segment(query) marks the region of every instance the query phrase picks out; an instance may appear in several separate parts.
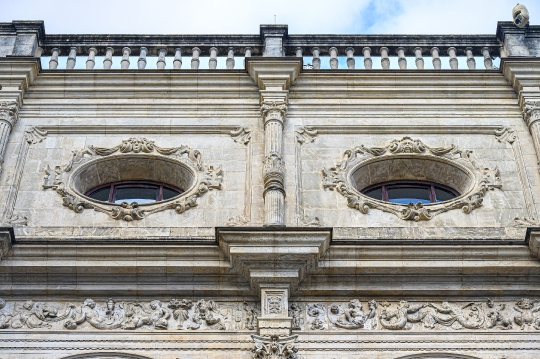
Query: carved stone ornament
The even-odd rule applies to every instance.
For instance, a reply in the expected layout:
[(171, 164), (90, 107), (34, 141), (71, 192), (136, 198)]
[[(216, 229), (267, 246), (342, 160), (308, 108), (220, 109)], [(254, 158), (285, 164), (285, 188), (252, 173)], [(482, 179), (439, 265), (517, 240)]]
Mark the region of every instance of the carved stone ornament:
[(253, 359), (298, 359), (296, 354), (298, 350), (295, 346), (295, 342), (298, 336), (296, 335), (285, 337), (271, 336), (273, 337), (264, 337), (255, 335), (251, 335), (255, 342), (255, 348), (252, 350), (253, 354)]
[[(91, 145), (73, 152), (67, 164), (52, 167), (48, 164), (45, 170), (43, 188), (55, 190), (62, 197), (63, 205), (77, 213), (82, 212), (85, 208), (108, 214), (112, 219), (129, 221), (140, 220), (153, 213), (171, 209), (180, 214), (196, 206), (198, 198), (208, 191), (221, 188), (222, 176), (222, 171), (220, 167), (208, 166), (203, 163), (202, 155), (199, 151), (183, 145), (177, 147), (167, 148), (160, 147), (145, 138), (129, 138), (118, 145), (110, 148), (95, 147)], [(187, 187), (182, 194), (167, 200), (145, 204), (131, 203), (124, 202), (119, 204), (98, 201), (83, 195), (84, 191), (77, 188), (79, 182), (84, 182), (79, 178), (85, 176), (87, 168), (103, 168), (104, 172), (110, 168), (102, 164), (106, 162), (117, 165), (119, 174), (121, 180), (129, 180), (129, 177), (123, 177), (122, 171), (130, 171), (118, 164), (124, 161), (138, 161), (150, 164), (162, 163), (163, 171), (168, 171), (172, 168), (178, 168), (181, 173), (175, 177), (183, 177)], [(100, 185), (106, 183), (96, 183)]]
[[(145, 301), (125, 299), (119, 302), (112, 298), (101, 301), (89, 299), (72, 301), (8, 300), (0, 299), (0, 329), (27, 331), (33, 329), (39, 330), (48, 329), (56, 331), (77, 330), (81, 331), (96, 330), (218, 331), (257, 330), (257, 318), (261, 318), (259, 303), (237, 302), (217, 302), (212, 300), (179, 298)], [(392, 331), (409, 330), (419, 332), (455, 331), (532, 332), (540, 331), (540, 298), (524, 298), (498, 302), (488, 298), (484, 301), (440, 302), (422, 302), (403, 300), (390, 302), (384, 301), (352, 299), (348, 302), (293, 302), (289, 308), (289, 315), (292, 319), (292, 329), (296, 331), (339, 331), (343, 332), (374, 331)], [(253, 351), (256, 358), (281, 358), (288, 344), (294, 344), (293, 337), (254, 336), (256, 346)], [(289, 347), (289, 355), (296, 353), (293, 345)]]
[(261, 104), (261, 109), (260, 109), (262, 117), (265, 123), (273, 120), (278, 121), (283, 124), (285, 119), (287, 115), (287, 110), (288, 110), (286, 102), (274, 102), (266, 101)]
[(11, 127), (16, 123), (18, 119), (19, 113), (18, 103), (14, 101), (10, 101), (12, 102), (0, 102), (0, 120), (2, 120), (9, 124)]
[[(491, 190), (502, 188), (499, 168), (492, 169), (479, 165), (472, 151), (458, 148), (453, 145), (446, 147), (429, 147), (419, 140), (406, 137), (399, 140), (393, 140), (387, 147), (368, 147), (361, 145), (344, 152), (338, 165), (322, 170), (324, 188), (337, 191), (346, 198), (348, 206), (366, 214), (371, 209), (376, 209), (393, 214), (403, 220), (411, 220), (415, 221), (428, 220), (439, 214), (455, 209), (461, 209), (466, 215), (482, 205), (484, 196)], [(444, 202), (425, 204), (419, 203), (399, 204), (386, 202), (374, 199), (363, 194), (353, 184), (353, 176), (364, 166), (383, 161), (395, 162), (400, 159), (405, 160), (410, 164), (418, 163), (420, 168), (425, 167), (422, 163), (442, 163), (447, 168), (454, 169), (468, 183), (456, 183), (466, 189), (462, 191), (460, 196)], [(389, 177), (380, 182), (390, 181), (404, 178), (394, 178), (390, 172)], [(417, 179), (409, 173), (407, 179), (412, 180)]]
[(540, 120), (540, 101), (526, 101), (524, 105), (524, 108), (522, 114), (523, 114), (523, 118), (525, 122), (529, 127), (539, 120)]

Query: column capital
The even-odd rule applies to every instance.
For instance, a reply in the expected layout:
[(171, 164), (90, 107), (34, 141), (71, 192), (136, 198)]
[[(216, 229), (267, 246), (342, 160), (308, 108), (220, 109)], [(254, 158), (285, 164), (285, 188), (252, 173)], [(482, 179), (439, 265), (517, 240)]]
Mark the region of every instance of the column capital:
[(535, 123), (540, 120), (540, 100), (536, 101), (525, 101), (523, 107), (522, 113), (523, 115), (523, 119), (529, 128)]
[(19, 115), (19, 109), (18, 102), (14, 101), (8, 101), (6, 102), (0, 102), (0, 120), (1, 120), (7, 123), (12, 127), (17, 122)]
[(277, 121), (283, 124), (285, 119), (287, 115), (288, 107), (285, 99), (281, 101), (263, 101), (260, 108), (261, 114), (265, 124), (270, 121)]

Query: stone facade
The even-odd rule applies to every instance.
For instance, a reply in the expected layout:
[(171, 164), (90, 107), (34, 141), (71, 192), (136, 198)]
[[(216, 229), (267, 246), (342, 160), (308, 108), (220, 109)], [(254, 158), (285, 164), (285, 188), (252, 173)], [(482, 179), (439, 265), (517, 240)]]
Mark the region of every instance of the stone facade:
[[(389, 36), (289, 35), (285, 25), (261, 25), (261, 35), (156, 37), (115, 36), (47, 35), (41, 22), (0, 23), (0, 189), (2, 225), (0, 229), (0, 351), (2, 358), (101, 358), (204, 359), (237, 358), (275, 359), (368, 358), (526, 359), (540, 356), (540, 120), (540, 27), (500, 22), (494, 36)], [(459, 190), (457, 198), (437, 203), (392, 204), (367, 197), (360, 190), (371, 185), (399, 180), (436, 182)], [(180, 196), (149, 204), (100, 202), (85, 195), (87, 191), (105, 183), (142, 179), (175, 185), (185, 191)], [(494, 68), (492, 57), (501, 46), (500, 68)], [(209, 70), (199, 69), (202, 55), (209, 55)], [(448, 54), (449, 70), (441, 69), (441, 56)], [(147, 56), (157, 56), (156, 68), (151, 70)], [(312, 67), (304, 65), (301, 56), (313, 56)], [(244, 69), (234, 69), (236, 61), (244, 55)], [(397, 55), (398, 68), (392, 69), (389, 57)], [(485, 70), (476, 69), (477, 58), (483, 59)], [(412, 56), (417, 70), (406, 70)], [(329, 69), (321, 69), (321, 61), (329, 61)], [(227, 68), (216, 69), (223, 59)], [(469, 69), (458, 69), (461, 60)], [(382, 70), (373, 69), (380, 59)]]

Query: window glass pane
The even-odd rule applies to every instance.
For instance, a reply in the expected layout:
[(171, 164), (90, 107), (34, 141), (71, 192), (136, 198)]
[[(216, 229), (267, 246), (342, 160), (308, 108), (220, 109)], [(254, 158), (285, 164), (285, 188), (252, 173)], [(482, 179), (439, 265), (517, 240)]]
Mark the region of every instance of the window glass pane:
[(124, 187), (116, 188), (115, 203), (127, 202), (129, 203), (136, 202), (140, 204), (154, 202), (158, 199), (157, 198), (158, 188), (149, 188), (137, 187)]
[(378, 200), (382, 200), (382, 187), (378, 187), (363, 193), (367, 196)]
[(441, 188), (435, 187), (434, 190), (435, 190), (436, 200), (438, 202), (444, 201), (452, 199), (456, 197), (453, 193), (447, 190)]
[(110, 187), (105, 187), (103, 188), (98, 190), (90, 194), (89, 197), (100, 201), (105, 201), (106, 203), (109, 199), (110, 189)]
[(176, 191), (165, 187), (163, 187), (162, 192), (163, 198), (161, 199), (166, 200), (172, 198), (180, 194)]
[(429, 190), (428, 188), (410, 187), (397, 187), (391, 188), (387, 188), (389, 201), (389, 202), (403, 204), (415, 203), (415, 204), (419, 202), (424, 203), (430, 203)]

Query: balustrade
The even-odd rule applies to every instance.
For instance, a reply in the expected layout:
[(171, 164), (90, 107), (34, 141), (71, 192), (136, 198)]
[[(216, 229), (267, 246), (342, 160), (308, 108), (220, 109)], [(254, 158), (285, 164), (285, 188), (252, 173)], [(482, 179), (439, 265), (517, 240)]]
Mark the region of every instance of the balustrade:
[[(483, 64), (485, 69), (490, 70), (494, 68), (493, 60), (495, 56), (505, 55), (505, 51), (495, 36), (481, 35), (455, 35), (443, 36), (427, 35), (419, 36), (397, 35), (291, 35), (285, 34), (282, 39), (281, 52), (286, 56), (304, 57), (305, 68), (339, 70), (371, 70), (375, 69), (392, 70), (438, 70), (477, 69), (477, 61)], [(242, 57), (263, 56), (265, 46), (273, 45), (262, 41), (260, 36), (252, 35), (213, 35), (159, 36), (112, 35), (108, 36), (94, 35), (49, 35), (45, 40), (40, 42), (36, 56), (41, 56), (44, 62), (49, 61), (48, 68), (52, 70), (62, 69), (63, 61), (59, 62), (60, 53), (67, 57), (65, 69), (77, 69), (77, 59), (86, 57), (86, 70), (98, 69), (96, 58), (103, 59), (103, 70), (115, 69), (128, 70), (136, 60), (136, 69), (161, 70), (166, 69), (181, 70), (184, 61), (190, 60), (192, 70), (205, 69), (215, 70), (222, 69), (232, 70), (242, 62)], [(156, 66), (147, 65), (149, 58), (156, 58)], [(425, 56), (431, 57), (431, 64), (425, 62)], [(414, 66), (407, 66), (414, 60)], [(363, 66), (357, 66), (359, 60)]]

